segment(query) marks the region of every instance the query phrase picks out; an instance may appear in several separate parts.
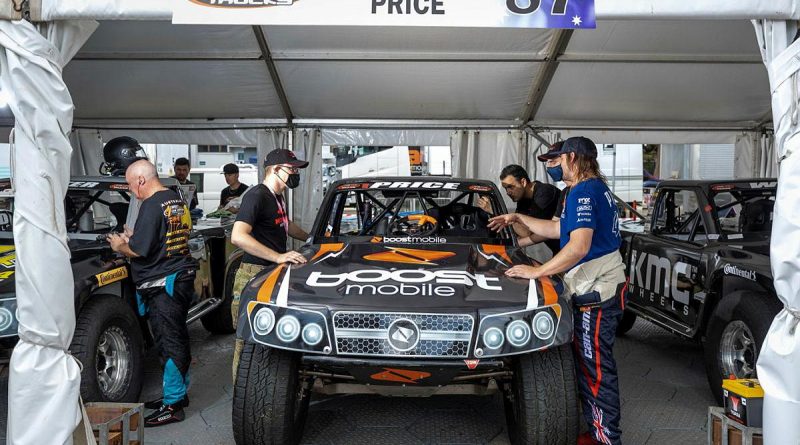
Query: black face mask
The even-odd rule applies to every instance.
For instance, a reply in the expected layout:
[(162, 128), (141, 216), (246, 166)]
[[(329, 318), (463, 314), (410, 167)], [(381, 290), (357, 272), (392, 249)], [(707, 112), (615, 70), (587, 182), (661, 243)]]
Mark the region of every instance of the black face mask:
[(278, 178), (290, 189), (293, 189), (299, 186), (300, 182), (300, 177), (299, 173), (295, 173), (297, 174), (289, 174), (287, 180), (283, 180), (278, 174)]

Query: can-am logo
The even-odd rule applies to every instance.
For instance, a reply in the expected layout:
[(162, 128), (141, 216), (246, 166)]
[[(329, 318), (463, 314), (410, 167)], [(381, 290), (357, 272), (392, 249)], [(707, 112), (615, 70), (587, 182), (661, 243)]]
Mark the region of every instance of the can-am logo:
[(434, 296), (449, 297), (455, 295), (456, 291), (450, 284), (459, 284), (467, 286), (477, 286), (482, 289), (493, 291), (502, 291), (502, 287), (491, 283), (500, 282), (498, 277), (488, 277), (482, 274), (474, 274), (464, 271), (397, 270), (393, 271), (383, 270), (358, 270), (347, 273), (335, 274), (324, 274), (318, 271), (312, 272), (307, 280), (306, 285), (314, 287), (338, 287), (344, 285), (344, 295), (372, 295), (391, 296), (395, 295), (412, 296)]
[(754, 281), (758, 280), (757, 279), (756, 272), (752, 270), (743, 270), (738, 268), (737, 266), (728, 264), (724, 266), (724, 273), (727, 275), (733, 275), (737, 276)]
[(205, 6), (225, 8), (254, 8), (276, 6), (291, 6), (295, 0), (190, 0), (191, 2)]

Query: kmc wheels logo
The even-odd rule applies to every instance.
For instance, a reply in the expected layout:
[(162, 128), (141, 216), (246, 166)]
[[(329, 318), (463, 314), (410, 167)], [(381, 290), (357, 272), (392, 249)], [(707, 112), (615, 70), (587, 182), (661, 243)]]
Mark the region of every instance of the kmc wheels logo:
[(192, 2), (204, 6), (235, 9), (255, 8), (277, 6), (291, 6), (295, 0), (189, 0)]

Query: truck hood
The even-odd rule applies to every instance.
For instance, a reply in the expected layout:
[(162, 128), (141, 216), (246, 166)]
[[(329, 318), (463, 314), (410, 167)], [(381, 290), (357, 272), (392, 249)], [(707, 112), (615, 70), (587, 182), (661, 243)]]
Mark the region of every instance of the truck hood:
[(512, 265), (532, 263), (520, 249), (496, 245), (475, 244), (391, 245), (375, 240), (371, 243), (314, 245), (306, 252), (309, 263), (297, 266), (280, 266), (263, 272), (248, 290), (259, 293), (251, 298), (280, 304), (323, 307), (329, 309), (407, 311), (475, 311), (479, 309), (522, 309), (557, 303), (559, 290), (564, 288), (559, 279), (528, 280), (506, 278), (503, 273)]

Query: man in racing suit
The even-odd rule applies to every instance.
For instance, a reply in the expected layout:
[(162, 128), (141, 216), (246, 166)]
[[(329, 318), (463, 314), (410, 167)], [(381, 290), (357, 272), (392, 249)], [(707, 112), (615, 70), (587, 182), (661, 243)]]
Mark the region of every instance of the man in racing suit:
[(126, 229), (125, 233), (108, 235), (108, 239), (112, 249), (130, 258), (133, 277), (136, 284), (140, 315), (148, 317), (163, 368), (163, 398), (144, 404), (148, 408), (156, 410), (145, 418), (145, 426), (152, 427), (185, 420), (183, 408), (188, 405), (187, 389), (189, 382), (189, 368), (191, 360), (189, 335), (186, 322), (194, 291), (194, 279), (197, 265), (190, 253), (188, 242), (192, 226), (189, 208), (178, 193), (163, 186), (160, 182), (154, 165), (146, 160), (138, 160), (126, 169), (126, 181), (131, 192), (142, 201), (134, 229)]
[(597, 150), (593, 142), (584, 137), (575, 137), (565, 141), (560, 150), (549, 151), (545, 156), (560, 160), (552, 173), (571, 187), (559, 221), (540, 220), (517, 214), (501, 215), (490, 220), (489, 228), (498, 229), (519, 221), (534, 233), (543, 237), (560, 239), (561, 251), (549, 261), (540, 266), (517, 265), (505, 272), (508, 277), (534, 279), (564, 272), (564, 283), (572, 297), (574, 325), (574, 354), (584, 417), (589, 427), (589, 433), (580, 437), (579, 444), (621, 445), (620, 416), (620, 402), (613, 348), (617, 326), (623, 314), (625, 281), (624, 266), (619, 250), (621, 243), (616, 205), (597, 163)]

